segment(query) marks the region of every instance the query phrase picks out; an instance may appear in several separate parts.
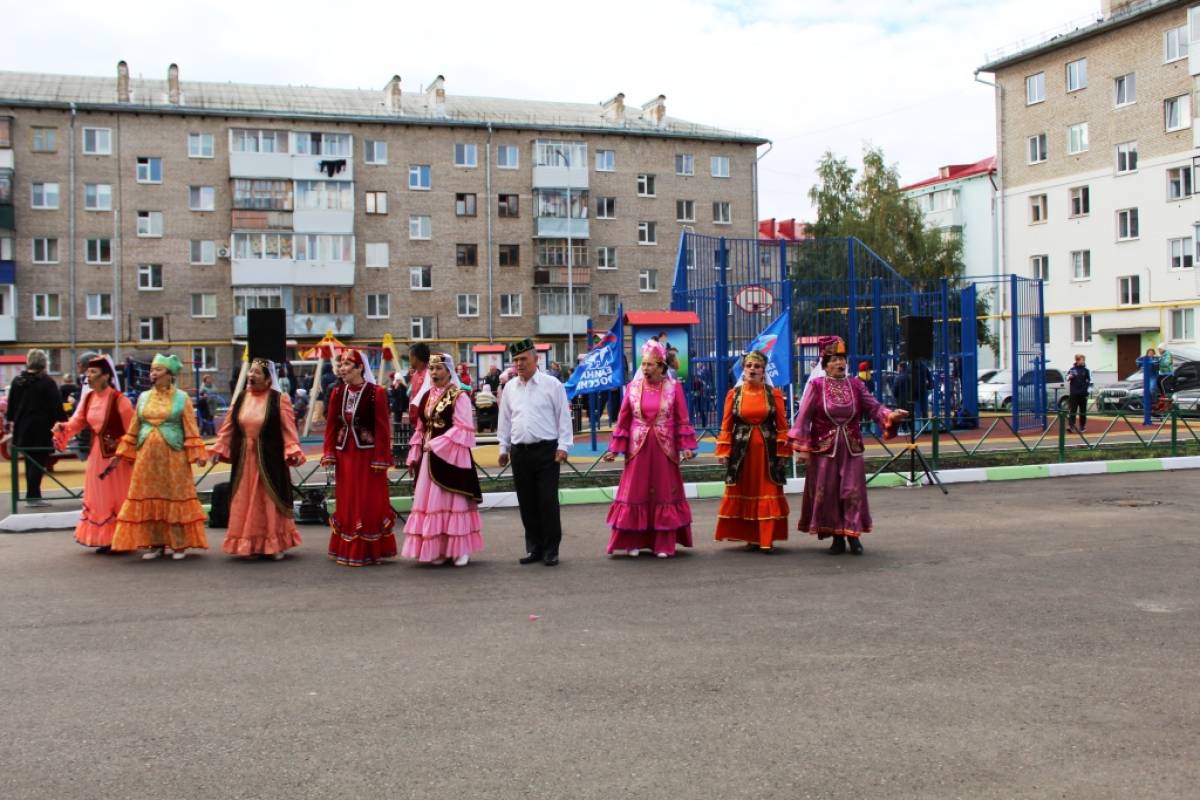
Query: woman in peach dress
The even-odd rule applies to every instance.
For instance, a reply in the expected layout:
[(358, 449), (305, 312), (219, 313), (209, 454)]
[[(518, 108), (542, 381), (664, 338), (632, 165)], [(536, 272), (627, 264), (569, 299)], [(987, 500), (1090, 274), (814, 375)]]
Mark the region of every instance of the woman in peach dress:
[(232, 463), (230, 508), (228, 530), (222, 548), (229, 555), (245, 557), (259, 555), (279, 560), (285, 556), (283, 552), (302, 543), (295, 524), (289, 467), (302, 465), (306, 459), (300, 447), (293, 410), (288, 395), (280, 391), (272, 362), (255, 358), (248, 367), (246, 389), (226, 415), (216, 442), (210, 449), (211, 460)]

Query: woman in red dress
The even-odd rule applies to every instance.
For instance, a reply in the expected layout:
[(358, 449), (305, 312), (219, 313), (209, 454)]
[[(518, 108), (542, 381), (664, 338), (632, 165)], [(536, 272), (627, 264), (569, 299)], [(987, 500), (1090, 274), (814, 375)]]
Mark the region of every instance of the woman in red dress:
[(335, 467), (335, 511), (331, 518), (330, 557), (345, 566), (362, 566), (376, 564), (397, 555), (397, 544), (393, 531), (396, 515), (391, 506), (387, 471), (392, 465), (392, 435), (388, 401), (385, 390), (376, 383), (360, 351), (348, 350), (341, 355), (337, 370), (342, 383), (333, 387), (329, 402), (322, 465)]

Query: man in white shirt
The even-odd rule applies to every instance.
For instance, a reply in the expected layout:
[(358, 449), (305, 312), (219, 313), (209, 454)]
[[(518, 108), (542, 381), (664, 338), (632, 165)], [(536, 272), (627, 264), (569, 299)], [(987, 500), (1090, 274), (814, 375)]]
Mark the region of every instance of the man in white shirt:
[(561, 532), (558, 493), (560, 466), (566, 459), (574, 440), (569, 401), (562, 383), (538, 369), (534, 342), (528, 338), (510, 345), (509, 349), (517, 374), (507, 382), (501, 394), (497, 434), (499, 441), (499, 463), (502, 468), (511, 460), (514, 480), (526, 542), (526, 555), (518, 561), (522, 564), (542, 562), (547, 566), (557, 566)]

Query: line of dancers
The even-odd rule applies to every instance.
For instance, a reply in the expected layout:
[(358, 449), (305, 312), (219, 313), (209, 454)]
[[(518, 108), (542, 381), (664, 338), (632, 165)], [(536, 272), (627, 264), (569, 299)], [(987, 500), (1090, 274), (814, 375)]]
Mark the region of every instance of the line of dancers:
[[(222, 550), (231, 556), (279, 558), (302, 542), (293, 518), (290, 468), (305, 463), (288, 395), (280, 390), (274, 364), (261, 358), (250, 361), (245, 390), (230, 409), (212, 447), (203, 445), (188, 394), (174, 386), (181, 364), (176, 356), (159, 354), (151, 362), (151, 386), (133, 405), (120, 391), (112, 360), (104, 355), (87, 364), (88, 389), (72, 419), (53, 428), (58, 448), (86, 427), (94, 432), (76, 541), (103, 552), (141, 551), (143, 559), (185, 558), (190, 550), (207, 548), (204, 511), (197, 498), (191, 467), (222, 461), (232, 464), (229, 522)], [(391, 417), (386, 395), (360, 351), (348, 349), (335, 362), (340, 383), (331, 391), (321, 464), (334, 471), (336, 506), (330, 520), (329, 558), (346, 567), (378, 564), (397, 555), (425, 564), (464, 567), (484, 545), (478, 509), (482, 496), (472, 453), (476, 434), (470, 398), (457, 384), (452, 356), (435, 352), (413, 378), (409, 413), (414, 425), (406, 466), (415, 480), (412, 505), (398, 550), (387, 474), (392, 465)], [(755, 350), (744, 355), (741, 378), (727, 396), (715, 453), (724, 470), (725, 490), (718, 509), (715, 540), (744, 542), (747, 548), (768, 553), (788, 537), (787, 463), (796, 456), (808, 463), (798, 530), (834, 540), (829, 552), (863, 554), (861, 535), (871, 531), (860, 420), (866, 414), (890, 437), (907, 413), (880, 405), (858, 378), (848, 374), (845, 343), (836, 336), (819, 341), (824, 376), (814, 378), (789, 429), (782, 392), (769, 381), (766, 355)], [(610, 556), (635, 557), (645, 552), (666, 559), (693, 545), (691, 508), (685, 496), (680, 464), (694, 458), (698, 446), (680, 382), (668, 376), (667, 353), (652, 339), (642, 348), (640, 371), (627, 387), (604, 461), (625, 458), (619, 486), (607, 516)], [(497, 430), (501, 467), (510, 463), (526, 542), (521, 564), (558, 565), (562, 534), (558, 494), (559, 472), (573, 442), (569, 400), (561, 383), (540, 370), (531, 338), (508, 347), (516, 374), (501, 392)]]

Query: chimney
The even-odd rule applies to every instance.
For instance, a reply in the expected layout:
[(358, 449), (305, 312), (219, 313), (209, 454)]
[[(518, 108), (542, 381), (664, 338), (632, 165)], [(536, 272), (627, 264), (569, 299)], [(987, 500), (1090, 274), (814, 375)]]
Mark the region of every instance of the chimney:
[(399, 75), (394, 75), (387, 84), (384, 91), (384, 103), (388, 110), (394, 113), (400, 113), (402, 109), (401, 106), (401, 79)]
[(176, 63), (171, 63), (168, 69), (168, 100), (171, 105), (179, 105), (181, 95), (180, 91), (179, 74), (179, 69)]
[(609, 121), (624, 122), (625, 110), (624, 100), (626, 96), (622, 93), (618, 93), (613, 97), (606, 101), (602, 105), (602, 118)]
[(445, 102), (444, 75), (438, 75), (434, 81), (426, 88), (426, 97), (427, 105), (436, 116), (446, 116)]
[(1125, 11), (1138, 0), (1101, 0), (1101, 17), (1106, 20)]
[(642, 105), (643, 116), (651, 120), (656, 127), (662, 127), (665, 122), (666, 113), (665, 102), (665, 95), (660, 95)]
[(117, 101), (120, 103), (126, 103), (130, 102), (130, 85), (129, 70), (126, 62), (122, 60), (117, 63)]

